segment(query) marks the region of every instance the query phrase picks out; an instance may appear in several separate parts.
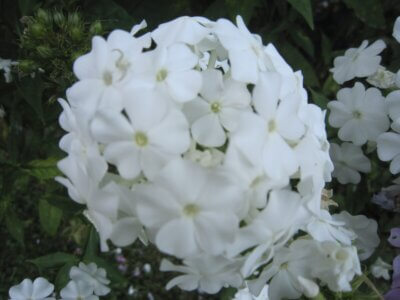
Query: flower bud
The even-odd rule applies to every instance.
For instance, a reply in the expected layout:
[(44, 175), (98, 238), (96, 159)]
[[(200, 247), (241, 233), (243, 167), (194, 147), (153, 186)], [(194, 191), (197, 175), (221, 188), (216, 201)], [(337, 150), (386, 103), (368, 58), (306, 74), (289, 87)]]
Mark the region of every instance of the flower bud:
[(91, 35), (100, 35), (103, 31), (102, 25), (100, 21), (95, 21), (95, 22), (91, 24), (89, 31)]
[(30, 27), (30, 31), (33, 37), (36, 38), (40, 38), (45, 36), (46, 34), (46, 30), (44, 26), (40, 23), (33, 23)]
[(68, 15), (68, 25), (73, 26), (79, 25), (80, 21), (80, 18), (78, 13), (75, 12)]
[(37, 17), (39, 21), (39, 22), (46, 23), (50, 23), (52, 19), (50, 14), (44, 10), (42, 9), (38, 9), (37, 13)]
[(18, 64), (18, 66), (19, 70), (25, 73), (30, 73), (34, 71), (36, 69), (35, 64), (33, 61), (29, 60), (20, 60)]
[(65, 16), (63, 14), (59, 12), (55, 12), (53, 16), (54, 21), (58, 26), (62, 27), (64, 24), (65, 20)]
[(50, 48), (50, 47), (43, 45), (39, 45), (41, 46), (36, 47), (36, 50), (41, 57), (44, 58), (48, 58), (52, 56), (52, 54), (53, 54), (51, 49)]
[(84, 33), (81, 27), (77, 26), (76, 26), (69, 28), (69, 34), (74, 41), (78, 41), (82, 39), (84, 37)]

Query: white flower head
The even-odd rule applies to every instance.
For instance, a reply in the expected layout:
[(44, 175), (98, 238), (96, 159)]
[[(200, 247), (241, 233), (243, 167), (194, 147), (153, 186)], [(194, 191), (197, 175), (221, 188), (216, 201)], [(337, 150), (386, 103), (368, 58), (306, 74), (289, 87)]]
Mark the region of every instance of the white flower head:
[(343, 56), (336, 57), (334, 60), (334, 67), (329, 71), (333, 72), (333, 77), (337, 83), (341, 84), (356, 77), (366, 77), (371, 75), (376, 72), (380, 63), (381, 58), (378, 54), (383, 51), (386, 47), (385, 43), (381, 40), (376, 41), (368, 47), (368, 41), (364, 40), (359, 48), (351, 48), (347, 50)]
[(93, 286), (88, 282), (80, 280), (81, 281), (70, 281), (60, 292), (61, 300), (74, 300), (78, 299), (83, 300), (98, 300), (99, 296), (93, 295)]
[(344, 143), (339, 146), (333, 142), (330, 146), (330, 154), (335, 167), (333, 171), (333, 177), (336, 177), (341, 184), (345, 184), (350, 183), (356, 184), (360, 182), (361, 178), (359, 172), (368, 173), (371, 169), (371, 164), (369, 160), (363, 153), (361, 147), (355, 145), (350, 143)]
[(55, 298), (49, 296), (53, 293), (54, 289), (54, 285), (48, 282), (45, 278), (39, 277), (33, 281), (29, 279), (25, 279), (19, 284), (11, 287), (9, 291), (10, 300), (55, 300)]
[(372, 274), (375, 278), (382, 278), (386, 280), (390, 280), (390, 275), (389, 273), (391, 269), (392, 271), (392, 266), (384, 261), (383, 261), (381, 257), (378, 257), (375, 262), (371, 265), (370, 269)]
[(388, 129), (390, 124), (387, 115), (387, 111), (385, 103), (380, 91), (375, 88), (370, 88), (366, 90), (363, 84), (356, 82), (353, 88), (342, 88), (337, 94), (338, 100), (332, 101), (328, 103), (328, 108), (330, 109), (329, 124), (336, 128), (340, 128), (338, 134), (339, 138), (344, 141), (350, 141), (357, 145), (361, 145), (369, 141), (376, 141), (377, 137)]
[[(80, 262), (78, 267), (74, 266), (70, 269), (70, 273), (69, 273), (71, 280), (78, 282), (82, 281), (89, 285), (90, 289), (94, 290), (94, 294), (98, 296), (102, 296), (106, 295), (110, 292), (110, 288), (107, 285), (111, 282), (107, 278), (105, 269), (96, 267), (98, 266), (94, 263), (85, 264)], [(82, 289), (75, 284), (71, 284), (71, 287), (67, 290), (69, 291), (76, 288)]]

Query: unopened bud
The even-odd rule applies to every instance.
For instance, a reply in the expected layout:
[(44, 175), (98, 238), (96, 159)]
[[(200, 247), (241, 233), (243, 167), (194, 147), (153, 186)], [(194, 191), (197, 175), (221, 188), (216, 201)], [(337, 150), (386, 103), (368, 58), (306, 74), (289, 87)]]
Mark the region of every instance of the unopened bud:
[(19, 70), (25, 73), (30, 73), (34, 71), (35, 69), (35, 63), (33, 61), (29, 60), (21, 60), (18, 62), (18, 66)]
[(51, 17), (49, 13), (42, 9), (38, 9), (37, 14), (37, 18), (38, 18), (40, 22), (45, 23), (51, 23)]
[(102, 25), (100, 21), (95, 21), (95, 22), (91, 24), (89, 31), (91, 35), (98, 35), (102, 34), (103, 30)]
[(36, 50), (41, 57), (44, 58), (48, 58), (52, 56), (52, 50), (47, 46), (41, 45), (37, 47), (36, 46)]
[(54, 22), (60, 27), (62, 27), (63, 26), (65, 22), (65, 18), (63, 14), (59, 12), (55, 12), (53, 15)]
[(33, 37), (36, 38), (40, 38), (45, 36), (46, 34), (46, 30), (44, 26), (40, 23), (33, 23), (30, 27), (30, 31)]
[(77, 41), (81, 40), (84, 36), (83, 30), (79, 27), (75, 26), (75, 27), (70, 28), (69, 33), (71, 37), (73, 40)]
[(80, 22), (80, 18), (78, 14), (78, 13), (75, 12), (68, 15), (68, 25), (71, 26), (75, 26), (79, 24)]

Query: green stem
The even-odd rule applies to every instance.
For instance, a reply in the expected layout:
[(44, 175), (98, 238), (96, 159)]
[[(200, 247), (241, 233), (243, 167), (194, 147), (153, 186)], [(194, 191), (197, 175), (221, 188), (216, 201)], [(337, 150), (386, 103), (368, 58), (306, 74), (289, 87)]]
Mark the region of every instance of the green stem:
[(383, 296), (381, 294), (372, 281), (364, 274), (362, 276), (364, 280), (364, 281), (376, 294), (379, 298), (380, 300), (384, 300)]
[(210, 54), (209, 63), (208, 61), (207, 69), (212, 69), (216, 66), (215, 65), (217, 58), (217, 52), (214, 50), (212, 50)]

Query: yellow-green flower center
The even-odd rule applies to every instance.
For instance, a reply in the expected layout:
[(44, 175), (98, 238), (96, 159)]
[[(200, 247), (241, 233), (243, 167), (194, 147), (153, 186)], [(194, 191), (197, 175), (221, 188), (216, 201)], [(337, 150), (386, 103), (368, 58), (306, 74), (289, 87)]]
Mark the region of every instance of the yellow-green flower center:
[(221, 106), (219, 102), (215, 101), (216, 102), (211, 103), (210, 108), (211, 106), (211, 111), (214, 113), (219, 113), (221, 110)]
[(184, 206), (183, 210), (183, 214), (188, 217), (193, 217), (199, 213), (200, 209), (196, 204), (191, 203)]
[(108, 86), (112, 84), (113, 82), (113, 77), (111, 72), (107, 71), (106, 70), (103, 74), (103, 80), (105, 84), (106, 85)]
[(165, 69), (160, 69), (156, 75), (156, 80), (159, 82), (161, 82), (165, 80), (168, 74), (167, 70)]
[(352, 114), (355, 119), (361, 119), (362, 117), (362, 113), (360, 111), (356, 110), (352, 112)]
[(134, 137), (135, 141), (138, 146), (143, 147), (147, 145), (148, 143), (148, 138), (146, 134), (142, 132), (137, 132)]
[(274, 119), (273, 119), (269, 121), (268, 124), (267, 129), (268, 127), (268, 132), (270, 132), (270, 133), (276, 130), (276, 123)]

